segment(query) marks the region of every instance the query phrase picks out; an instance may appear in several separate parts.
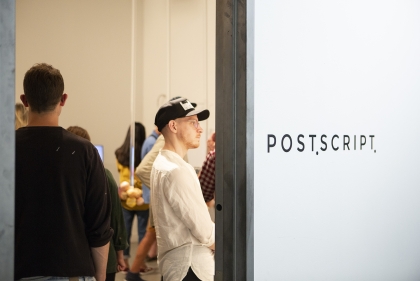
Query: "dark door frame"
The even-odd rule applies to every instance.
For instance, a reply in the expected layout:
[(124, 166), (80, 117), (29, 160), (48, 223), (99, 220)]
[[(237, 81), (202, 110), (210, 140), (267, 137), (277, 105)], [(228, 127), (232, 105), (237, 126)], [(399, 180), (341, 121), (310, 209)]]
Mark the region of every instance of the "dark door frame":
[(15, 195), (14, 191), (15, 179), (15, 129), (14, 125), (15, 83), (15, 0), (0, 0), (0, 195), (0, 280), (13, 281), (14, 249), (14, 213)]
[(216, 9), (216, 144), (217, 148), (216, 167), (216, 250), (215, 254), (216, 270), (215, 281), (249, 280), (254, 281), (254, 227), (253, 223), (254, 153), (254, 103), (253, 74), (254, 50), (253, 46), (254, 38), (254, 0), (217, 0)]

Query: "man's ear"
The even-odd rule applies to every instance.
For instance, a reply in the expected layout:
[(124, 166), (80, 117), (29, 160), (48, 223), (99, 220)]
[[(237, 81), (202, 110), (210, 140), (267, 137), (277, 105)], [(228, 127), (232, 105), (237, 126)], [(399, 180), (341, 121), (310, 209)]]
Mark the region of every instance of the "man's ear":
[(168, 127), (170, 130), (171, 131), (175, 133), (177, 132), (177, 126), (175, 121), (173, 120), (171, 120), (170, 122), (169, 120)]
[(29, 105), (26, 99), (26, 97), (23, 93), (21, 96), (20, 94), (20, 99), (25, 107), (29, 107)]
[(69, 96), (65, 93), (64, 93), (61, 98), (60, 101), (60, 106), (64, 106), (68, 97)]

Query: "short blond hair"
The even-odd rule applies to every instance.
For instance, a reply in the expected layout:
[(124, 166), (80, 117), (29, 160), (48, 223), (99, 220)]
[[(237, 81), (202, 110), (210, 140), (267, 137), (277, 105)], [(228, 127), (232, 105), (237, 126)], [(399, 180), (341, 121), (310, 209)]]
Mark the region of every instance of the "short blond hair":
[(16, 130), (27, 125), (28, 121), (27, 112), (27, 110), (22, 103), (16, 103), (15, 106), (15, 130)]

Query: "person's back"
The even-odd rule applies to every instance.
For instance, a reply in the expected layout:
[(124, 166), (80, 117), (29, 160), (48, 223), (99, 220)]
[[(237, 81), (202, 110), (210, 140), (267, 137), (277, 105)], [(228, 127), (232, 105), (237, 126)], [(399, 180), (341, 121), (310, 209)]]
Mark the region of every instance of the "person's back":
[(95, 272), (93, 262), (90, 256), (90, 246), (100, 246), (103, 239), (99, 234), (109, 231), (103, 224), (94, 222), (100, 217), (107, 213), (108, 206), (102, 206), (102, 199), (105, 195), (102, 188), (97, 188), (98, 185), (106, 187), (103, 168), (95, 148), (90, 143), (79, 138), (60, 127), (27, 127), (16, 130), (16, 242), (16, 278), (42, 275), (61, 276), (65, 274), (69, 276), (93, 276)]
[[(78, 137), (58, 126), (58, 117), (67, 98), (63, 93), (64, 85), (60, 72), (47, 65), (43, 64), (32, 67), (25, 76), (24, 84), (25, 92), (21, 99), (25, 106), (29, 107), (28, 126), (16, 130), (15, 231), (15, 279), (44, 276), (61, 277), (95, 276), (100, 280), (104, 280), (106, 262), (100, 258), (103, 254), (107, 255), (109, 242), (112, 234), (110, 227), (110, 201), (104, 169), (97, 151), (91, 143)], [(54, 84), (59, 84), (60, 88), (54, 89)]]

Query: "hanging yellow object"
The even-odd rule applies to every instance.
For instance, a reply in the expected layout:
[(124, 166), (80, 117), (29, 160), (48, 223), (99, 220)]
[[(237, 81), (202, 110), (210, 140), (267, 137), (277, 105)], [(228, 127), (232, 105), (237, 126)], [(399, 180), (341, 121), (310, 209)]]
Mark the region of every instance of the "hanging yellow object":
[(136, 198), (132, 197), (134, 198), (128, 198), (126, 201), (127, 206), (131, 207), (131, 208), (135, 206), (136, 206)]

